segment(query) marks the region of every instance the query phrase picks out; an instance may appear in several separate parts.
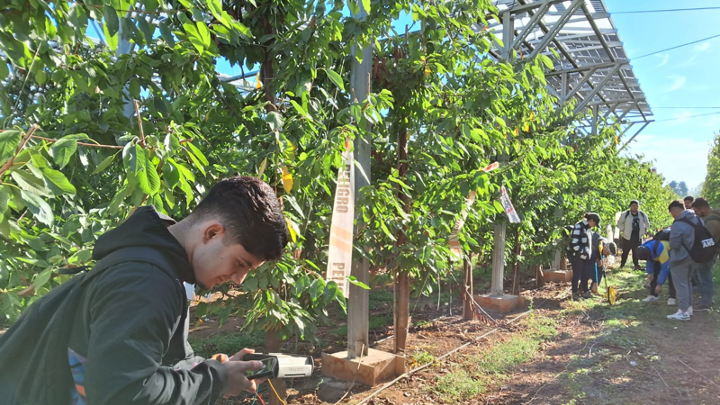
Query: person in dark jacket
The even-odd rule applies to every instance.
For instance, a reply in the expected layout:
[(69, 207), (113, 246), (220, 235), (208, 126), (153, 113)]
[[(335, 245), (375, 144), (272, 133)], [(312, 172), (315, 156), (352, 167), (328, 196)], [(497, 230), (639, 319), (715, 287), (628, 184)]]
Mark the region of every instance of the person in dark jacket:
[(702, 220), (695, 215), (694, 211), (685, 209), (684, 203), (678, 200), (672, 202), (669, 206), (669, 212), (673, 216), (674, 221), (671, 227), (669, 243), (672, 254), (670, 256), (670, 270), (676, 289), (677, 301), (679, 308), (677, 312), (668, 316), (668, 319), (686, 321), (690, 320), (693, 315), (692, 300), (692, 287), (690, 281), (690, 277), (693, 271), (697, 268), (698, 264), (691, 257), (687, 247), (693, 246), (695, 237), (693, 226), (683, 221), (688, 221), (702, 224)]
[(73, 277), (30, 306), (10, 329), (0, 337), (0, 404), (6, 405), (27, 404), (119, 404), (195, 404), (211, 405), (221, 397), (256, 391), (256, 382), (246, 379), (245, 372), (262, 368), (260, 361), (241, 361), (251, 350), (245, 348), (225, 362), (195, 356), (187, 342), (188, 326), (188, 304), (182, 282), (195, 283), (205, 290), (231, 280), (240, 285), (248, 272), (265, 261), (279, 259), (288, 240), (288, 231), (284, 217), (274, 192), (267, 184), (253, 177), (235, 177), (219, 181), (188, 217), (177, 223), (155, 211), (152, 206), (140, 207), (124, 222), (98, 239), (92, 255), (97, 262), (93, 269)]
[(570, 252), (569, 259), (573, 271), (572, 290), (572, 299), (577, 300), (591, 297), (588, 287), (588, 282), (591, 278), (591, 274), (595, 269), (591, 260), (592, 252), (592, 229), (600, 224), (600, 220), (599, 215), (595, 213), (587, 213), (583, 220), (577, 223), (573, 228), (571, 235)]

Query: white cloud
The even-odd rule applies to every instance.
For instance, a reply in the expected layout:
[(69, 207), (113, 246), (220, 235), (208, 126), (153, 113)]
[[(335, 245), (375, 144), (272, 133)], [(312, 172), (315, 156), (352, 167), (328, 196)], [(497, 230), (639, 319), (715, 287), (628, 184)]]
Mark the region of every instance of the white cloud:
[(698, 58), (698, 53), (694, 53), (689, 59), (687, 59), (683, 62), (677, 65), (677, 67), (681, 68), (685, 68), (690, 67), (696, 65), (696, 61)]
[(670, 92), (678, 90), (682, 88), (685, 84), (687, 80), (687, 77), (683, 76), (679, 76), (674, 75), (670, 76), (667, 76), (667, 79), (671, 79), (674, 81), (673, 82), (666, 91), (666, 92)]
[(670, 54), (667, 52), (663, 54), (656, 55), (657, 57), (662, 58), (662, 62), (658, 65), (655, 67), (660, 67), (665, 65), (668, 63)]
[(678, 135), (674, 136), (643, 134), (638, 136), (628, 149), (628, 154), (643, 154), (647, 160), (654, 161), (659, 173), (663, 175), (667, 181), (685, 181), (691, 189), (705, 180), (707, 165), (707, 159), (710, 147), (710, 141), (689, 139)]
[(704, 52), (710, 49), (712, 47), (711, 46), (710, 42), (704, 42), (702, 43), (697, 45), (693, 47), (693, 50), (696, 52)]

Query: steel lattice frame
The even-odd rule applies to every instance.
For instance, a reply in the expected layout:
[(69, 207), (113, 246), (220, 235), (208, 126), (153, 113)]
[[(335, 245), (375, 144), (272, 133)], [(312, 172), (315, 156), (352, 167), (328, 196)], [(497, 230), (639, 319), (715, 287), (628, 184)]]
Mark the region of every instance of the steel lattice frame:
[(578, 114), (589, 108), (591, 113), (585, 123), (585, 131), (595, 133), (600, 121), (614, 116), (623, 125), (623, 134), (636, 124), (641, 124), (633, 138), (652, 121), (653, 115), (631, 66), (615, 26), (602, 0), (496, 0), (499, 20), (490, 19), (488, 28), (502, 41), (491, 54), (501, 60), (531, 58), (541, 54), (550, 58), (555, 66), (545, 74), (551, 91), (563, 103), (573, 99), (577, 100), (575, 110)]

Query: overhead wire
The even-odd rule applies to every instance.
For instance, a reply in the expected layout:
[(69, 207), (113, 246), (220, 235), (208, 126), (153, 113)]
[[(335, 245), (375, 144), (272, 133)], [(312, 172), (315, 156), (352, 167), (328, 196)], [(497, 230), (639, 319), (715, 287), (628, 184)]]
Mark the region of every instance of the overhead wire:
[(701, 42), (707, 41), (715, 38), (720, 37), (720, 33), (712, 36), (693, 41), (685, 43), (679, 45), (664, 49), (656, 51), (643, 55), (636, 57), (630, 59), (635, 60), (643, 58), (664, 52), (676, 49), (694, 44)]
[(710, 113), (700, 114), (681, 117), (677, 117), (668, 119), (657, 120), (651, 121), (654, 122), (665, 122), (672, 121), (683, 120), (691, 118), (701, 117), (705, 116), (716, 115), (720, 114), (720, 112), (712, 112)]
[(671, 9), (649, 10), (640, 10), (626, 11), (614, 12), (610, 13), (611, 15), (622, 14), (639, 14), (652, 13), (675, 12), (691, 11), (712, 10), (719, 10), (720, 7), (700, 7), (698, 8), (687, 8)]

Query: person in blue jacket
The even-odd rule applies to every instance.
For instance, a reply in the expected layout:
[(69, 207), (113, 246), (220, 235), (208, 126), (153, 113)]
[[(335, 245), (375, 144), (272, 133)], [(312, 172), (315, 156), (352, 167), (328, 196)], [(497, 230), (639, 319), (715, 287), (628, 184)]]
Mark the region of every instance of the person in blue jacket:
[(646, 242), (637, 248), (638, 260), (646, 260), (646, 272), (650, 283), (649, 288), (649, 295), (642, 301), (647, 303), (654, 302), (659, 300), (659, 295), (665, 282), (668, 281), (670, 297), (667, 304), (671, 306), (676, 304), (676, 292), (670, 272), (670, 246), (669, 241), (652, 239)]

